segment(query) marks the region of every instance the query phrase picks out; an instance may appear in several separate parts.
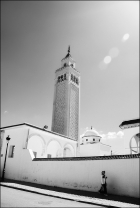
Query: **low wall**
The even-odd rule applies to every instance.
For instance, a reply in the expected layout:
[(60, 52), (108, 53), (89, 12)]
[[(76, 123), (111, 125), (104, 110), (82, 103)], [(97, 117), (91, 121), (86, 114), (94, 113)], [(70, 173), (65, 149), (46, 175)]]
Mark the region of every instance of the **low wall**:
[(21, 152), (18, 164), (14, 162), (14, 158), (7, 158), (5, 178), (31, 182), (45, 185), (61, 187), (73, 189), (83, 190), (97, 192), (100, 187), (100, 179), (101, 171), (105, 169), (107, 177), (107, 185), (108, 193), (111, 194), (122, 195), (134, 197), (139, 197), (139, 161), (140, 155), (136, 155), (128, 156), (127, 155), (121, 156), (104, 156), (95, 157), (55, 158), (31, 158), (30, 152), (26, 149), (20, 151)]

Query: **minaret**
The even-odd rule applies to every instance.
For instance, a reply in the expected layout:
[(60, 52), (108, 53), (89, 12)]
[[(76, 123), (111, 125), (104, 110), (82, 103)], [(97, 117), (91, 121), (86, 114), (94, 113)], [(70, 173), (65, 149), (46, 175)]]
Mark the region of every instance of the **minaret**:
[(78, 141), (79, 135), (79, 119), (80, 91), (80, 74), (76, 69), (76, 67), (75, 62), (70, 54), (70, 47), (69, 45), (67, 55), (61, 61), (61, 68), (57, 69), (55, 72), (55, 83), (54, 96), (53, 109), (52, 124), (52, 128), (51, 130), (60, 134), (67, 136), (72, 139), (76, 141)]

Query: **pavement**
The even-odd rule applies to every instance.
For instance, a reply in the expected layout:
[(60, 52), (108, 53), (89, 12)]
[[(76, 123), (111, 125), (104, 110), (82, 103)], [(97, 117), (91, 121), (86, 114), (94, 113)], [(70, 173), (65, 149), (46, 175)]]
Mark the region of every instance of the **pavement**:
[(92, 192), (79, 190), (66, 189), (66, 188), (55, 187), (39, 184), (22, 181), (13, 180), (9, 179), (4, 179), (4, 181), (1, 181), (0, 184), (2, 186), (22, 190), (28, 192), (30, 192), (44, 195), (51, 196), (59, 198), (77, 201), (88, 204), (91, 204), (105, 207), (116, 208), (120, 207), (123, 208), (123, 207), (127, 208), (131, 207), (134, 208), (140, 208), (140, 198), (136, 198), (125, 196), (114, 195), (110, 194), (107, 196), (105, 196), (96, 192)]

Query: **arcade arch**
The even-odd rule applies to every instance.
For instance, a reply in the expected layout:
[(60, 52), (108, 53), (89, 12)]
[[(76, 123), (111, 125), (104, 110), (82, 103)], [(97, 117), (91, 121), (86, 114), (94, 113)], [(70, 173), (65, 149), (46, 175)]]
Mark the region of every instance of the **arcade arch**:
[(74, 157), (74, 149), (72, 145), (68, 144), (67, 143), (64, 147), (63, 153), (63, 157)]
[(36, 158), (49, 158), (66, 157), (73, 157), (75, 156), (75, 152), (74, 148), (71, 144), (62, 142), (63, 141), (59, 141), (53, 138), (44, 138), (39, 134), (34, 133), (34, 134), (29, 135), (27, 146), (27, 149), (31, 149), (33, 152)]
[(130, 147), (130, 154), (139, 154), (140, 152), (140, 133), (138, 133), (134, 135), (130, 140), (130, 145), (129, 143)]
[(46, 143), (44, 139), (41, 135), (37, 134), (31, 134), (28, 139), (27, 149), (32, 149), (33, 152), (35, 156), (36, 157), (38, 158), (45, 157), (46, 147)]
[(61, 145), (57, 140), (53, 140), (49, 141), (49, 143), (47, 145), (46, 154), (47, 152), (47, 157), (63, 157), (63, 153)]

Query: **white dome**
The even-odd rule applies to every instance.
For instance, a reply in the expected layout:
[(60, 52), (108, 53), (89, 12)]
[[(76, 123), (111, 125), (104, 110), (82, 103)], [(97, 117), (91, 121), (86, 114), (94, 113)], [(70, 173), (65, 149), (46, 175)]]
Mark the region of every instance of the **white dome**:
[(84, 135), (83, 137), (97, 136), (99, 136), (98, 132), (97, 132), (94, 130), (87, 130)]
[(101, 139), (102, 138), (96, 130), (94, 130), (90, 129), (92, 130), (87, 130), (84, 134), (83, 138), (82, 136), (82, 141), (84, 144), (87, 143), (99, 143)]

